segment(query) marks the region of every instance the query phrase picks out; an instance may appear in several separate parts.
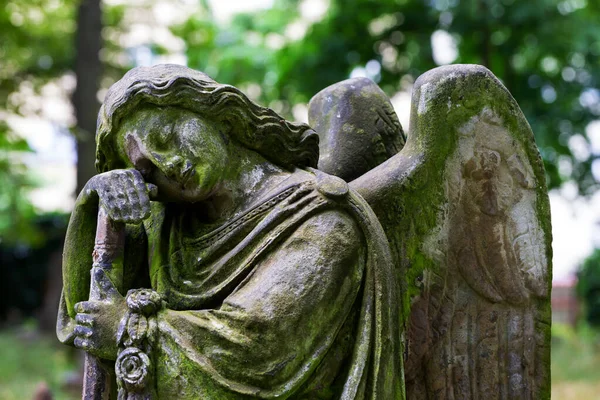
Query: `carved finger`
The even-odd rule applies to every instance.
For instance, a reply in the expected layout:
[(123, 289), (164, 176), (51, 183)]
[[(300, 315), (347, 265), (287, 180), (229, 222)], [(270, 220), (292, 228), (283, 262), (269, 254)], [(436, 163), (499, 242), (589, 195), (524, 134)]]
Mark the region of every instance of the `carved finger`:
[(115, 202), (105, 207), (108, 217), (113, 221), (122, 222), (123, 220), (121, 207)]
[[(117, 204), (117, 199), (114, 192), (112, 188), (105, 188), (98, 191), (100, 201), (99, 205), (106, 211), (106, 213), (111, 220), (119, 220), (120, 216)], [(115, 187), (118, 183), (114, 183)]]
[(158, 195), (158, 188), (156, 185), (149, 183), (145, 185), (146, 186), (150, 200), (155, 199)]
[(126, 192), (126, 188), (122, 188), (117, 196), (117, 206), (119, 209), (121, 216), (121, 220), (125, 222), (130, 222), (131, 217), (132, 213), (131, 211), (135, 208), (135, 204), (132, 204), (131, 200)]
[(98, 191), (101, 203), (102, 204), (106, 206), (108, 206), (115, 202), (115, 197), (111, 187), (106, 187)]
[(93, 334), (93, 330), (87, 326), (77, 325), (74, 330), (75, 335), (79, 337), (84, 339), (89, 338), (91, 338)]
[(140, 218), (136, 215), (136, 211), (140, 206), (138, 205), (139, 201), (136, 191), (130, 180), (127, 183), (119, 182), (114, 189), (116, 194), (113, 198), (114, 200), (109, 204), (105, 208), (110, 219), (121, 222), (130, 223), (136, 223), (140, 221)]
[(140, 196), (140, 198), (148, 197), (149, 195), (150, 187), (156, 187), (152, 184), (147, 184), (139, 172), (134, 176), (134, 178), (135, 188), (138, 193)]
[(140, 223), (149, 216), (149, 207), (146, 206), (142, 204), (138, 204), (133, 208), (132, 213), (131, 223)]
[(146, 183), (142, 175), (139, 171), (135, 170), (131, 170), (132, 179), (133, 183), (132, 187), (134, 188), (137, 193), (138, 197), (143, 200), (144, 198), (148, 198), (148, 189), (146, 185)]
[(101, 300), (108, 300), (112, 299), (116, 297), (122, 297), (116, 288), (103, 269), (98, 268), (95, 269), (93, 278), (95, 281), (99, 290)]
[(145, 183), (144, 179), (142, 175), (138, 170), (132, 169), (133, 170), (128, 170), (130, 173), (131, 178), (138, 190), (142, 189), (145, 185)]
[[(136, 223), (141, 222), (143, 213), (144, 201), (143, 197), (141, 199), (137, 188), (132, 186), (132, 187), (127, 188), (127, 204), (126, 213), (124, 213), (124, 218), (130, 223)], [(146, 196), (143, 192), (142, 196)], [(145, 201), (148, 203), (148, 200)]]
[(94, 302), (87, 301), (83, 301), (75, 304), (74, 308), (77, 313), (90, 313), (97, 312), (99, 309), (98, 305)]
[(128, 214), (129, 201), (125, 190), (128, 186), (121, 181), (117, 181), (114, 185), (112, 189), (111, 197), (111, 201), (108, 205), (107, 210), (110, 218), (115, 221), (124, 221), (125, 216)]
[(143, 220), (142, 216), (143, 214), (142, 212), (143, 204), (142, 204), (137, 191), (135, 188), (132, 187), (127, 189), (128, 203), (127, 212), (124, 216), (128, 223), (138, 223)]
[(118, 221), (126, 223), (133, 223), (137, 222), (134, 216), (134, 211), (137, 206), (138, 205), (133, 205), (129, 203), (129, 201), (122, 203), (120, 207), (120, 217)]
[(151, 209), (150, 206), (150, 199), (148, 191), (148, 188), (145, 184), (140, 187), (136, 186), (135, 194), (130, 195), (133, 197), (135, 196), (136, 207), (134, 208), (134, 212), (137, 218), (141, 221), (147, 218), (150, 214)]
[(125, 188), (121, 187), (116, 194), (117, 203), (122, 206), (124, 204), (128, 201), (128, 195)]
[(78, 325), (82, 325), (90, 327), (94, 327), (94, 319), (91, 315), (82, 313), (80, 313), (76, 315), (75, 320)]
[(140, 222), (149, 217), (151, 209), (150, 208), (150, 204), (149, 200), (145, 200), (147, 201), (140, 201), (140, 202), (134, 210), (134, 214), (138, 222)]
[(146, 182), (140, 172), (136, 170), (133, 170), (133, 180), (135, 184), (136, 190), (139, 192), (148, 193), (149, 191), (149, 186), (155, 186), (151, 184)]
[(131, 177), (130, 170), (118, 170), (117, 173), (118, 178), (123, 181), (126, 180), (131, 179)]
[(74, 346), (77, 348), (84, 350), (89, 350), (91, 347), (91, 342), (87, 339), (82, 338), (80, 337), (76, 337), (74, 340)]

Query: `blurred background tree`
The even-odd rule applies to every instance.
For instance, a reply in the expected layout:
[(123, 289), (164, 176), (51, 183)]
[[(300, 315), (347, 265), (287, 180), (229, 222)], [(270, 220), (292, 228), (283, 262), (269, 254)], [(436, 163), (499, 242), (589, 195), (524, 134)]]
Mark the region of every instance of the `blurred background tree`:
[(582, 300), (585, 318), (588, 323), (596, 328), (600, 327), (600, 249), (596, 249), (592, 255), (585, 259), (578, 273), (577, 294)]
[[(197, 0), (6, 0), (0, 4), (0, 292), (0, 322), (10, 320), (16, 309), (17, 321), (24, 316), (36, 316), (43, 326), (51, 329), (60, 287), (60, 254), (70, 203), (94, 172), (94, 133), (97, 110), (107, 88), (133, 66), (167, 62), (183, 63), (207, 73), (220, 82), (238, 86), (253, 99), (293, 119), (306, 119), (308, 99), (326, 86), (354, 75), (371, 77), (391, 97), (406, 130), (410, 91), (417, 76), (436, 66), (451, 63), (476, 63), (485, 65), (501, 79), (519, 103), (534, 130), (545, 164), (550, 188), (571, 187), (571, 199), (597, 193), (600, 174), (600, 2), (587, 0), (262, 0), (263, 8), (248, 8), (249, 1)], [(60, 154), (56, 157), (77, 157), (76, 169), (63, 171), (62, 175), (76, 175), (72, 187), (57, 200), (48, 195), (34, 196), (40, 189), (57, 186), (57, 181), (48, 181), (36, 142), (45, 135), (64, 136), (77, 143), (72, 156)], [(600, 271), (585, 266), (579, 280), (590, 285), (580, 293), (588, 293)], [(245, 9), (243, 13), (219, 15), (227, 7)], [(24, 139), (23, 128), (33, 121), (39, 121)], [(11, 398), (0, 391), (0, 398)]]

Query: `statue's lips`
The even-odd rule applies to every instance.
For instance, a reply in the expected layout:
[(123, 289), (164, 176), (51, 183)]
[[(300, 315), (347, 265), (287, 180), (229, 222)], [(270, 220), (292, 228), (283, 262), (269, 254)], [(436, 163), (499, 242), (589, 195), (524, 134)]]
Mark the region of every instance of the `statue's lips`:
[(141, 169), (137, 168), (142, 174), (147, 183), (151, 183), (159, 185), (169, 182), (174, 183), (183, 190), (187, 190), (191, 181), (196, 174), (196, 171), (193, 164), (188, 161), (184, 169), (182, 169), (180, 173), (170, 173), (154, 165), (150, 168)]

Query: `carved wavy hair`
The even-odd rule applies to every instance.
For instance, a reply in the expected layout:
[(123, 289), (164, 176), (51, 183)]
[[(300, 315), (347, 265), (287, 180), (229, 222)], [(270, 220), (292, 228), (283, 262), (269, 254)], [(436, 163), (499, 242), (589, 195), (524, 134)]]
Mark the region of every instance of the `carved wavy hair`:
[(229, 136), (244, 146), (257, 152), (273, 163), (288, 169), (308, 167), (316, 168), (318, 159), (318, 136), (307, 124), (288, 122), (271, 109), (257, 105), (239, 90), (233, 86), (217, 83), (205, 74), (180, 65), (159, 65), (151, 67), (137, 67), (128, 72), (109, 89), (99, 113), (96, 137), (96, 169), (102, 173), (119, 166), (111, 164), (111, 154), (115, 147), (114, 136), (118, 130), (123, 119), (143, 105), (168, 106), (183, 108), (210, 119), (223, 122), (230, 127)]

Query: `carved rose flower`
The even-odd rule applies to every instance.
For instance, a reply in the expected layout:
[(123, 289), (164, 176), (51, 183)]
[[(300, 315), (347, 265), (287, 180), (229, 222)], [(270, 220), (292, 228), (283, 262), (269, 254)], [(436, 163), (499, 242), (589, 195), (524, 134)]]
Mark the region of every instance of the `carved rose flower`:
[(120, 352), (115, 363), (115, 371), (117, 378), (121, 385), (125, 387), (129, 391), (138, 391), (144, 388), (148, 382), (149, 378), (150, 359), (146, 354), (139, 349), (133, 347), (129, 347)]
[(149, 289), (136, 289), (134, 290), (130, 290), (127, 295), (127, 304), (129, 309), (134, 312), (138, 312), (146, 316), (154, 314), (162, 307), (162, 298), (157, 292)]

